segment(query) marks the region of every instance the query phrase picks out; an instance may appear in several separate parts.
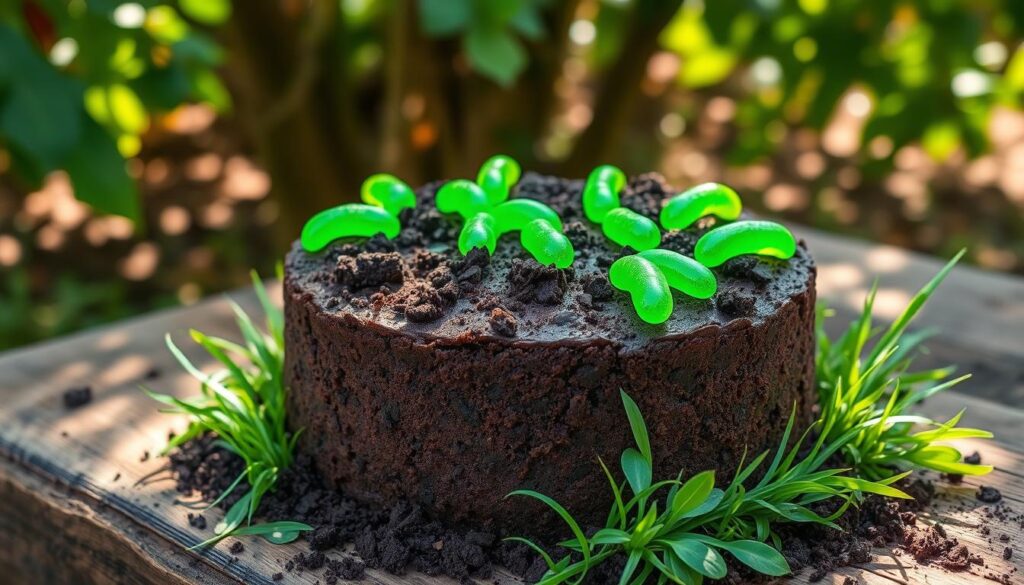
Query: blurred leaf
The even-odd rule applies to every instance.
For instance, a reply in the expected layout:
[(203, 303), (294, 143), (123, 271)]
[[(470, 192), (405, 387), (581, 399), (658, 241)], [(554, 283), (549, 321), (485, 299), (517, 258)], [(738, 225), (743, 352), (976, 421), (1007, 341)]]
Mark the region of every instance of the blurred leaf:
[(472, 7), (471, 0), (419, 0), (419, 11), (421, 27), (426, 34), (433, 36), (441, 36), (453, 34), (467, 28), (472, 16)]
[(137, 135), (145, 131), (148, 126), (148, 115), (138, 95), (130, 88), (123, 84), (112, 84), (107, 89), (106, 95), (109, 105), (109, 110), (114, 124), (123, 132), (128, 134)]
[(524, 3), (521, 7), (512, 17), (508, 22), (512, 27), (526, 38), (532, 40), (540, 40), (546, 36), (545, 28), (538, 9), (535, 5), (528, 3)]
[(1024, 44), (1021, 44), (1015, 51), (1008, 64), (1004, 76), (1004, 80), (1007, 85), (1017, 92), (1024, 92)]
[(175, 65), (162, 68), (149, 69), (140, 77), (132, 81), (131, 85), (144, 103), (151, 109), (167, 111), (174, 108), (189, 97), (191, 87), (188, 76), (184, 67)]
[[(0, 47), (4, 47), (5, 65), (0, 65), (0, 81), (4, 78), (15, 81), (0, 98), (0, 134), (25, 156), (33, 159), (35, 165), (44, 171), (57, 168), (65, 156), (74, 148), (79, 136), (79, 122), (81, 117), (80, 88), (76, 82), (59, 73), (10, 28), (0, 24)], [(18, 61), (8, 61), (7, 54), (16, 57)]]
[(679, 53), (683, 60), (679, 75), (679, 82), (689, 88), (706, 87), (723, 81), (735, 68), (738, 55), (730, 49), (716, 45), (701, 14), (700, 8), (683, 7), (662, 35), (662, 44)]
[(211, 105), (219, 112), (226, 112), (231, 110), (232, 102), (230, 94), (223, 84), (218, 76), (211, 71), (203, 69), (193, 72), (191, 77), (192, 79), (193, 90), (197, 98), (207, 102)]
[(526, 53), (519, 41), (514, 38), (509, 32), (502, 30), (495, 30), (473, 29), (464, 37), (465, 49), (470, 62), (475, 69), (504, 87), (508, 87), (524, 69), (527, 62)]
[(924, 149), (934, 160), (941, 162), (947, 159), (960, 146), (960, 132), (956, 122), (949, 120), (942, 120), (929, 125), (922, 138), (922, 145)]
[(68, 159), (65, 166), (78, 199), (89, 204), (100, 211), (124, 216), (136, 221), (140, 218), (139, 209), (139, 199), (135, 180), (128, 175), (124, 159), (120, 155), (113, 139), (105, 132), (101, 126), (89, 118), (83, 116), (81, 142)]
[(179, 6), (183, 14), (196, 21), (208, 25), (217, 25), (222, 24), (230, 18), (232, 10), (231, 0), (179, 0)]
[(166, 43), (174, 43), (183, 39), (189, 32), (189, 26), (171, 6), (159, 5), (148, 10), (144, 26), (145, 30), (156, 40)]

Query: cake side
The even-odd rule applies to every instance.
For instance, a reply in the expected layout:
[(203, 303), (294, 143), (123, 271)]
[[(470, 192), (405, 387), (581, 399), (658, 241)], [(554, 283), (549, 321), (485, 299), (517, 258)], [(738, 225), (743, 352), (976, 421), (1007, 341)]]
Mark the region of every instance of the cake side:
[[(790, 261), (739, 257), (715, 269), (720, 290), (707, 301), (676, 295), (676, 309), (664, 325), (647, 325), (636, 317), (626, 295), (607, 284), (607, 268), (617, 257), (632, 252), (614, 246), (583, 218), (578, 204), (581, 182), (526, 175), (516, 194), (542, 200), (559, 212), (578, 255), (570, 270), (540, 267), (517, 244), (501, 241), (494, 256), (473, 252), (463, 258), (454, 247), (456, 223), (433, 210), (434, 185), (419, 190), (417, 208), (404, 211), (398, 238), (334, 244), (316, 255), (295, 247), (286, 259), (286, 366), (292, 426), (305, 428), (301, 447), (316, 456), (321, 472), (340, 489), (365, 500), (414, 500), (431, 512), (452, 521), (533, 531), (544, 528), (530, 509), (501, 502), (506, 493), (526, 486), (568, 504), (584, 520), (596, 522), (607, 513), (608, 487), (595, 461), (598, 455), (611, 463), (632, 440), (620, 408), (619, 389), (628, 391), (646, 415), (655, 448), (655, 475), (717, 469), (721, 477), (731, 474), (745, 450), (751, 454), (776, 445), (794, 404), (802, 421), (808, 419), (814, 396), (814, 264), (802, 245)], [(629, 183), (622, 204), (655, 218), (666, 191), (659, 181), (644, 176)], [(707, 224), (665, 234), (662, 246), (688, 254)]]

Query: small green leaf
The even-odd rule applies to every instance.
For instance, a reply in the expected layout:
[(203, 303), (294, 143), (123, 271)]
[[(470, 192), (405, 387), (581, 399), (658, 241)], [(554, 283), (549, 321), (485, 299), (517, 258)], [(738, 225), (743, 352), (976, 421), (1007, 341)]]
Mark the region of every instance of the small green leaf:
[(163, 43), (172, 44), (185, 38), (189, 31), (189, 27), (172, 6), (162, 5), (148, 9), (144, 25), (145, 30), (156, 40)]
[(472, 16), (472, 7), (471, 0), (419, 0), (419, 6), (420, 26), (428, 36), (443, 36), (453, 34), (465, 29), (468, 25)]
[(682, 514), (681, 518), (694, 518), (708, 513), (715, 509), (722, 501), (725, 495), (724, 491), (715, 487), (706, 500), (694, 509)]
[(628, 448), (621, 454), (621, 464), (623, 472), (634, 494), (639, 494), (650, 486), (652, 478), (652, 470), (650, 464), (639, 452), (632, 448)]
[(695, 509), (708, 499), (714, 486), (714, 471), (709, 470), (700, 473), (691, 478), (678, 490), (673, 498), (671, 506), (672, 519), (681, 518), (685, 514)]
[(731, 553), (737, 560), (762, 574), (773, 576), (781, 576), (789, 574), (791, 570), (783, 555), (767, 544), (751, 540), (724, 541), (702, 536), (694, 536), (705, 543), (725, 550)]
[(470, 63), (475, 70), (504, 87), (510, 87), (526, 67), (527, 61), (526, 53), (519, 41), (506, 30), (502, 29), (492, 30), (481, 28), (472, 28), (464, 38), (464, 48)]
[(610, 528), (604, 528), (599, 530), (590, 538), (590, 542), (597, 545), (622, 544), (630, 540), (630, 536), (626, 531)]
[(682, 560), (685, 564), (704, 576), (716, 579), (723, 578), (727, 572), (727, 567), (723, 558), (714, 550), (698, 540), (684, 539), (668, 542), (673, 553)]
[(182, 12), (190, 18), (200, 23), (213, 26), (223, 24), (230, 18), (232, 10), (231, 0), (179, 0), (179, 6)]
[(215, 110), (222, 113), (231, 111), (232, 105), (232, 100), (230, 94), (219, 78), (213, 71), (206, 69), (197, 69), (191, 73), (192, 90), (196, 98), (206, 102), (212, 106)]
[(630, 396), (620, 389), (620, 396), (629, 421), (632, 432), (638, 448), (640, 452), (649, 463), (653, 462), (652, 453), (648, 431), (640, 409)]
[(295, 540), (301, 532), (309, 531), (313, 530), (313, 527), (303, 523), (291, 521), (280, 521), (253, 525), (245, 527), (239, 528), (230, 533), (231, 536), (257, 535), (262, 536), (271, 543), (276, 544), (286, 544)]

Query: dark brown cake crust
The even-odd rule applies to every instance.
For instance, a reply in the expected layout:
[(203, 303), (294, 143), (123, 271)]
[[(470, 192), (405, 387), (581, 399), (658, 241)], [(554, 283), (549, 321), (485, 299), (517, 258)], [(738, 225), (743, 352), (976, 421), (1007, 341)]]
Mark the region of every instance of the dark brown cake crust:
[[(536, 533), (557, 525), (552, 516), (528, 501), (501, 502), (513, 489), (532, 488), (554, 497), (585, 522), (601, 522), (608, 509), (611, 494), (595, 457), (617, 469), (619, 453), (633, 442), (618, 393), (623, 388), (640, 404), (651, 433), (657, 479), (714, 468), (726, 480), (745, 451), (752, 455), (777, 444), (793, 406), (806, 421), (813, 405), (815, 266), (802, 246), (789, 262), (738, 258), (715, 270), (720, 289), (714, 298), (703, 302), (677, 295), (673, 318), (659, 327), (641, 323), (623, 293), (610, 288), (605, 277), (610, 261), (623, 253), (579, 217), (579, 182), (526, 175), (516, 193), (550, 203), (562, 216), (577, 252), (577, 262), (567, 271), (541, 268), (521, 250), (513, 235), (503, 238), (494, 257), (474, 254), (464, 258), (451, 249), (459, 222), (440, 217), (433, 208), (434, 185), (420, 190), (418, 208), (403, 215), (403, 233), (392, 243), (378, 237), (359, 244), (337, 244), (314, 256), (294, 247), (285, 264), (286, 369), (291, 426), (305, 428), (301, 447), (314, 455), (323, 475), (351, 496), (376, 501), (413, 500), (444, 519)], [(645, 177), (633, 180), (623, 197), (623, 204), (654, 217), (665, 194), (659, 180)], [(704, 227), (665, 235), (663, 246), (688, 252)]]

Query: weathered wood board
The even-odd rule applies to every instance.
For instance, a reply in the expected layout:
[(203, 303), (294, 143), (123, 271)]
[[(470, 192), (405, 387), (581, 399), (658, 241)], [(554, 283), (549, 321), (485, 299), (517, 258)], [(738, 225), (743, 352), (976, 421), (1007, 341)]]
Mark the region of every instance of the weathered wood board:
[[(153, 367), (162, 374), (147, 383), (158, 391), (185, 396), (195, 392), (195, 383), (177, 368), (162, 342), (165, 331), (183, 340), (186, 329), (194, 326), (211, 333), (233, 335), (231, 313), (222, 298), (189, 308), (167, 311), (48, 343), (0, 355), (0, 583), (273, 583), (271, 575), (283, 571), (283, 563), (305, 545), (273, 546), (259, 539), (245, 539), (245, 551), (234, 561), (224, 545), (198, 554), (183, 550), (210, 535), (189, 527), (184, 507), (175, 506), (174, 482), (159, 477), (136, 486), (136, 482), (164, 465), (156, 456), (171, 429), (182, 430), (185, 421), (162, 415), (138, 387)], [(1024, 283), (958, 269), (923, 317), (925, 324), (942, 324), (949, 333), (931, 344), (956, 353), (957, 343), (971, 345), (983, 360), (996, 359), (1005, 369), (999, 374), (1024, 382)], [(961, 486), (941, 486), (944, 497), (922, 521), (940, 522), (985, 559), (985, 566), (968, 573), (951, 573), (881, 549), (873, 562), (825, 578), (838, 583), (849, 574), (864, 583), (982, 583), (985, 573), (1002, 574), (1024, 563), (1024, 526), (992, 522), (974, 496), (979, 480), (966, 480)], [(964, 447), (972, 451), (976, 446), (997, 471), (981, 481), (1001, 490), (1008, 505), (1024, 513), (1024, 412), (1011, 406), (1021, 388), (1010, 387), (1002, 405), (955, 392), (929, 401), (923, 409), (933, 416), (948, 416), (967, 405), (966, 423), (995, 431), (998, 441)], [(937, 264), (912, 257), (891, 259), (896, 270), (886, 273), (877, 259), (896, 252), (837, 241), (814, 233), (807, 236), (821, 263), (820, 287), (824, 296), (834, 295), (848, 305), (857, 305), (868, 280), (851, 281), (847, 265), (882, 273), (883, 290), (911, 293), (933, 273)], [(61, 402), (63, 390), (88, 383), (95, 395), (91, 404), (69, 412)], [(367, 583), (417, 583), (428, 585), (452, 582), (420, 575), (396, 576), (370, 571)], [(315, 583), (322, 575), (285, 573), (284, 583)], [(252, 294), (232, 295), (245, 306), (255, 306)], [(186, 352), (200, 363), (209, 363), (186, 342)], [(1004, 545), (1016, 550), (1010, 561), (1001, 558)], [(1011, 574), (1012, 583), (1024, 580), (1020, 571)], [(513, 583), (514, 579), (499, 573), (498, 582)], [(789, 581), (805, 582), (807, 571)], [(979, 531), (990, 524), (990, 537)], [(1009, 542), (997, 540), (1005, 532)]]

